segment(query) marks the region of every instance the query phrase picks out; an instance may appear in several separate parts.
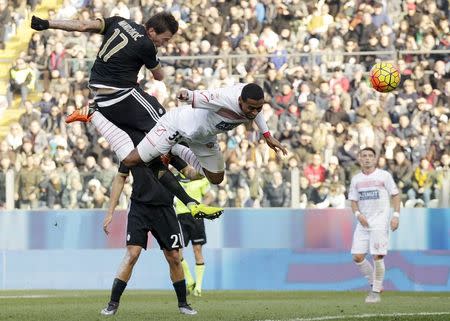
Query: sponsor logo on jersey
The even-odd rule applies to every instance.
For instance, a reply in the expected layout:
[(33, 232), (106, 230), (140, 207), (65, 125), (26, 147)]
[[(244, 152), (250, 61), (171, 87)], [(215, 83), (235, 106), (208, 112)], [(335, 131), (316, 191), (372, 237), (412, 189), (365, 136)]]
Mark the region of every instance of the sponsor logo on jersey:
[(223, 121), (222, 121), (214, 127), (222, 131), (227, 131), (231, 130), (240, 125), (240, 123), (230, 123)]
[(378, 190), (371, 190), (367, 191), (360, 191), (359, 194), (359, 199), (360, 201), (367, 200), (375, 200), (380, 199), (379, 192)]

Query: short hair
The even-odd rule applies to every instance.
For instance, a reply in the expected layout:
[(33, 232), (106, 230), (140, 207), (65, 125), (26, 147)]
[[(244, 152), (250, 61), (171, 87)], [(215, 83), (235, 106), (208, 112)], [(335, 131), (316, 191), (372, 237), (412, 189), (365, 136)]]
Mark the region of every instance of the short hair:
[(170, 31), (173, 35), (177, 33), (179, 25), (177, 21), (173, 15), (169, 12), (161, 12), (154, 15), (150, 18), (149, 18), (145, 24), (145, 28), (148, 30), (149, 28), (153, 28), (155, 30), (156, 34), (160, 34), (166, 32), (166, 31)]
[(361, 154), (361, 153), (365, 151), (369, 151), (373, 153), (375, 157), (377, 155), (376, 150), (371, 147), (366, 147), (362, 149), (361, 149), (359, 153)]
[(254, 83), (249, 83), (243, 87), (241, 95), (242, 100), (245, 101), (248, 99), (259, 100), (264, 98), (264, 92), (262, 88), (258, 85)]

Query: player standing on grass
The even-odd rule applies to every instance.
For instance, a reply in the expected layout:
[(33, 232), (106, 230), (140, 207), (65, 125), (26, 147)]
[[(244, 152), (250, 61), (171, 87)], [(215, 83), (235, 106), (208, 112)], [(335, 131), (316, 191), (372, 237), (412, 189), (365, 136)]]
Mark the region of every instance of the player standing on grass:
[[(389, 172), (376, 168), (377, 159), (375, 150), (367, 146), (359, 152), (358, 158), (362, 171), (352, 178), (349, 193), (349, 197), (353, 212), (358, 221), (354, 234), (351, 252), (354, 260), (359, 269), (372, 287), (371, 291), (365, 299), (365, 303), (377, 303), (381, 301), (380, 294), (382, 287), (385, 272), (384, 257), (387, 253), (389, 241), (389, 218), (391, 231), (396, 231), (399, 225), (400, 207), (400, 195), (392, 176)], [(368, 252), (372, 255), (374, 262), (373, 267), (365, 257)], [(394, 211), (391, 220), (390, 217), (391, 198)]]
[[(165, 77), (157, 55), (157, 46), (165, 45), (178, 30), (178, 23), (171, 13), (162, 12), (152, 16), (143, 26), (130, 20), (117, 16), (92, 20), (46, 20), (33, 16), (31, 22), (31, 27), (36, 30), (57, 29), (68, 31), (93, 32), (102, 34), (104, 38), (90, 74), (89, 86), (94, 95), (95, 107), (99, 111), (88, 117), (106, 139), (121, 161), (135, 146), (129, 131), (136, 129), (140, 131), (141, 135), (135, 142), (139, 142), (166, 111), (156, 98), (143, 91), (138, 85), (137, 80), (138, 74), (142, 66), (150, 69), (155, 79), (161, 80)], [(222, 209), (207, 207), (202, 204), (198, 204), (187, 195), (174, 176), (160, 161), (152, 162), (152, 168), (158, 180), (190, 208), (192, 215), (204, 216), (210, 214), (212, 219), (221, 214)], [(87, 120), (87, 115), (80, 113), (78, 109), (66, 119), (67, 123), (78, 120)]]
[[(110, 300), (107, 306), (101, 311), (101, 315), (113, 315), (117, 313), (121, 296), (131, 276), (133, 268), (139, 257), (142, 249), (146, 249), (149, 230), (157, 240), (170, 267), (170, 276), (177, 296), (179, 309), (182, 314), (198, 314), (195, 310), (191, 308), (186, 299), (186, 285), (179, 250), (183, 245), (183, 241), (179, 224), (173, 206), (173, 195), (161, 186), (148, 167), (141, 165), (131, 169), (133, 177), (133, 187), (128, 215), (126, 243), (127, 247), (126, 254), (121, 263), (112, 287)], [(109, 208), (104, 220), (103, 230), (108, 234), (108, 227), (112, 220), (114, 211), (117, 204), (130, 170), (121, 163), (118, 173), (113, 182)]]
[[(286, 155), (287, 151), (278, 140), (271, 136), (264, 118), (261, 112), (264, 101), (264, 92), (259, 85), (253, 83), (245, 84), (241, 83), (236, 85), (210, 90), (195, 91), (183, 90), (178, 94), (178, 99), (191, 104), (172, 109), (160, 118), (152, 129), (134, 149), (129, 148), (126, 152), (118, 154), (119, 158), (126, 166), (131, 167), (148, 162), (170, 152), (179, 157), (190, 165), (213, 184), (220, 184), (224, 178), (225, 163), (217, 141), (217, 134), (229, 131), (240, 125), (255, 121), (268, 146), (276, 152), (280, 151)], [(88, 113), (92, 119), (102, 117), (99, 113), (92, 111)], [(104, 134), (105, 128), (94, 124), (103, 136), (108, 140), (108, 135)], [(186, 142), (189, 148), (176, 143), (180, 141)]]
[[(192, 276), (187, 262), (182, 256), (181, 261), (187, 285), (188, 294), (192, 293), (195, 296), (201, 296), (203, 278), (205, 269), (205, 263), (202, 251), (202, 247), (207, 241), (205, 226), (203, 219), (195, 219), (189, 213), (189, 211), (184, 204), (177, 199), (176, 202), (176, 211), (183, 235), (184, 243), (184, 247), (188, 246), (189, 242), (191, 242), (195, 258), (195, 281)], [(181, 178), (181, 184), (185, 189), (188, 194), (198, 201), (203, 201), (203, 203), (208, 204), (213, 201), (214, 197), (210, 191), (210, 182), (205, 178), (194, 180), (190, 180), (185, 178)]]

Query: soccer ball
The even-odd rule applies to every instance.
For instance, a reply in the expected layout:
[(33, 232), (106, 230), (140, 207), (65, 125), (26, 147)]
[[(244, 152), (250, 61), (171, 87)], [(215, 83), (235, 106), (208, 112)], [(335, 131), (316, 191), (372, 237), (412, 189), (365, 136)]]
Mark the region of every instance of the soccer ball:
[(400, 78), (401, 78), (399, 70), (389, 62), (381, 62), (374, 65), (370, 71), (370, 81), (373, 88), (379, 92), (384, 92), (382, 93), (390, 92), (395, 89), (396, 89), (400, 82)]

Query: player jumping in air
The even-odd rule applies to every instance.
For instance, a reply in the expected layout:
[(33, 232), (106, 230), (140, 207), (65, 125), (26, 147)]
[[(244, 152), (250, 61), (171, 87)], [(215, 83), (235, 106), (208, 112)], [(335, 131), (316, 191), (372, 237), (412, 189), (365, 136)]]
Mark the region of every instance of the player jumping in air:
[[(143, 65), (151, 71), (155, 79), (161, 80), (165, 77), (157, 55), (157, 47), (166, 44), (178, 30), (178, 23), (171, 13), (162, 12), (154, 15), (143, 26), (132, 21), (118, 16), (93, 20), (46, 20), (33, 16), (31, 22), (31, 27), (36, 30), (57, 29), (68, 31), (93, 32), (102, 34), (104, 38), (96, 59), (91, 71), (89, 85), (94, 95), (94, 99), (98, 112), (92, 115), (92, 121), (122, 161), (134, 147), (165, 113), (165, 109), (159, 103), (156, 98), (143, 91), (137, 84), (137, 77), (140, 70)], [(160, 160), (156, 160), (150, 165), (157, 179), (189, 208), (193, 216), (212, 218), (219, 216), (222, 212), (221, 208), (208, 207), (203, 204), (197, 204), (195, 200), (187, 195), (174, 176)], [(134, 143), (129, 133), (132, 128), (141, 131), (141, 135)], [(78, 119), (79, 114), (75, 113), (66, 119), (67, 124)]]
[[(376, 168), (377, 159), (375, 150), (368, 146), (360, 151), (358, 157), (362, 170), (363, 171), (352, 178), (349, 193), (349, 197), (353, 212), (358, 221), (354, 234), (351, 252), (354, 260), (359, 269), (372, 287), (371, 291), (365, 299), (365, 303), (377, 303), (381, 301), (380, 294), (382, 287), (385, 272), (384, 257), (387, 253), (389, 238), (388, 228), (390, 223), (391, 230), (394, 231), (399, 227), (400, 195), (392, 176), (389, 172)], [(372, 255), (374, 262), (374, 268), (371, 264), (365, 257), (368, 252)], [(390, 220), (390, 201), (391, 197), (394, 212)]]
[[(223, 181), (225, 167), (223, 157), (217, 142), (217, 134), (226, 132), (244, 123), (255, 122), (269, 147), (286, 155), (287, 151), (278, 140), (271, 136), (263, 116), (260, 112), (264, 101), (264, 93), (260, 85), (249, 83), (209, 90), (195, 91), (181, 90), (178, 96), (178, 100), (191, 104), (172, 109), (162, 116), (142, 141), (135, 148), (121, 149), (119, 158), (126, 166), (131, 167), (148, 162), (170, 152), (174, 155), (178, 156), (193, 167), (213, 184), (219, 184)], [(87, 119), (93, 123), (103, 136), (108, 137), (103, 133), (107, 129), (104, 125), (107, 121), (105, 117), (92, 108), (88, 110), (84, 108), (76, 112), (81, 115), (88, 115)], [(186, 142), (189, 148), (176, 143), (180, 141)], [(85, 121), (86, 117), (78, 117), (78, 120)]]

